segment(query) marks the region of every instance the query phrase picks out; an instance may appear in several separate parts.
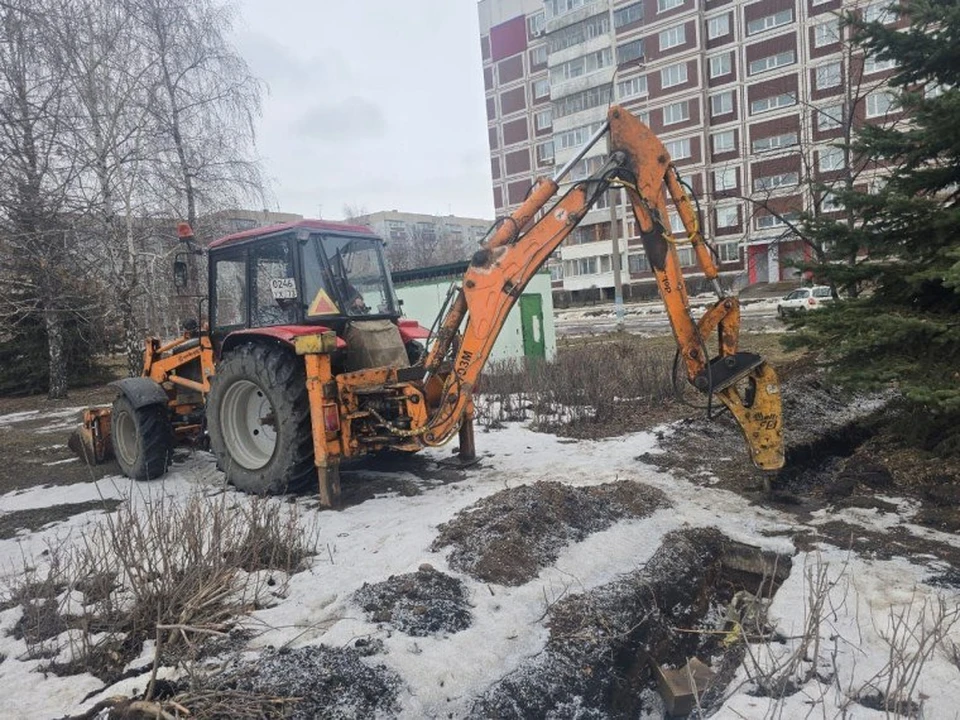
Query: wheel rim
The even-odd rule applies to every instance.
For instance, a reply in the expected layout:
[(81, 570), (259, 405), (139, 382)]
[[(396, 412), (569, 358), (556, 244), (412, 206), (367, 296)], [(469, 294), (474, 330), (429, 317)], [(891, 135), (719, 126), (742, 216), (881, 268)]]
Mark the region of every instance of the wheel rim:
[(274, 410), (262, 389), (255, 383), (248, 380), (238, 380), (230, 385), (224, 393), (220, 414), (221, 431), (230, 457), (247, 470), (259, 470), (269, 462), (273, 455), (277, 443)]
[(113, 442), (115, 451), (125, 466), (130, 467), (135, 464), (137, 456), (137, 438), (136, 425), (131, 415), (122, 411), (113, 418), (112, 423)]

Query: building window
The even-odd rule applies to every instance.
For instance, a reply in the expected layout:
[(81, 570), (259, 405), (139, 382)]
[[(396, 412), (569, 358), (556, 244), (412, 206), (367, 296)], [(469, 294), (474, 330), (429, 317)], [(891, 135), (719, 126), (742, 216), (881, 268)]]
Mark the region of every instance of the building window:
[(531, 37), (538, 37), (544, 33), (546, 25), (545, 12), (539, 12), (527, 17), (528, 35)]
[(628, 255), (628, 269), (630, 273), (638, 273), (649, 272), (651, 269), (645, 253), (636, 253)]
[(736, 168), (730, 167), (713, 171), (714, 187), (714, 192), (735, 189), (737, 186), (737, 177)]
[(790, 65), (795, 63), (795, 51), (791, 50), (758, 59), (751, 62), (748, 67), (748, 75), (754, 75), (780, 67)]
[(601, 127), (601, 123), (592, 123), (594, 124), (582, 126), (565, 131), (555, 133), (553, 137), (553, 141), (561, 150), (583, 146), (589, 138)]
[(607, 84), (581, 92), (566, 96), (554, 102), (554, 115), (558, 118), (603, 105), (609, 105), (611, 101), (612, 88)]
[(659, 32), (659, 49), (662, 51), (682, 45), (686, 42), (685, 33), (685, 25), (681, 24)]
[(871, 74), (890, 70), (896, 67), (896, 61), (893, 59), (878, 60), (875, 56), (871, 56), (864, 59), (864, 74)]
[(692, 154), (691, 149), (691, 142), (689, 138), (681, 139), (665, 142), (664, 146), (673, 161), (690, 158)]
[(535, 100), (537, 100), (549, 97), (550, 93), (550, 85), (549, 80), (544, 79), (534, 81), (533, 86), (533, 96)]
[(682, 6), (684, 0), (657, 0), (657, 12), (660, 13)]
[(793, 21), (793, 9), (789, 8), (782, 11), (749, 22), (747, 26), (747, 35), (753, 35), (761, 32), (788, 24)]
[(716, 224), (717, 228), (725, 228), (739, 226), (739, 205), (730, 205), (717, 207), (716, 212), (716, 216), (717, 220)]
[(708, 39), (715, 39), (729, 34), (730, 30), (730, 14), (725, 14), (707, 20), (707, 31)]
[(573, 11), (591, 2), (593, 0), (545, 0), (544, 6), (549, 17), (558, 17)]
[(712, 148), (714, 154), (718, 154), (735, 151), (735, 132), (731, 130), (715, 133), (711, 136)]
[(817, 113), (817, 131), (823, 131), (836, 129), (841, 127), (843, 120), (843, 104), (837, 104), (820, 108)]
[(796, 145), (798, 141), (798, 134), (795, 132), (790, 132), (768, 137), (756, 139), (752, 143), (751, 148), (754, 153), (761, 153), (786, 148)]
[(677, 256), (680, 267), (690, 267), (696, 264), (693, 248), (688, 245), (680, 247), (677, 247)]
[(842, 206), (839, 200), (835, 194), (831, 192), (826, 192), (823, 197), (820, 206), (822, 212), (833, 212), (841, 210)]
[(840, 36), (839, 19), (835, 18), (814, 26), (814, 47), (818, 48), (833, 44), (840, 41)]
[(750, 103), (750, 111), (751, 115), (770, 111), (779, 108), (791, 106), (796, 104), (796, 96), (791, 93), (785, 93), (783, 94), (759, 99)]
[(753, 188), (755, 192), (774, 190), (780, 188), (794, 186), (799, 183), (799, 175), (795, 172), (788, 172), (769, 176), (758, 177), (754, 179)]
[(535, 112), (535, 126), (537, 131), (546, 130), (552, 126), (552, 109), (549, 108)]
[(723, 115), (728, 114), (733, 112), (733, 91), (724, 91), (726, 92), (717, 93), (710, 96), (711, 117), (717, 117)]
[(676, 64), (665, 67), (661, 71), (661, 85), (664, 89), (685, 83), (688, 79), (688, 68), (686, 62)]
[(643, 51), (643, 46), (642, 39), (638, 39), (624, 44), (617, 47), (616, 54), (618, 66), (619, 65), (644, 58)]
[(547, 64), (548, 57), (547, 54), (547, 47), (544, 43), (531, 49), (529, 54), (530, 66), (541, 66)]
[(554, 143), (552, 140), (537, 144), (536, 149), (537, 159), (539, 164), (548, 164), (554, 161)]
[(784, 226), (789, 222), (795, 222), (799, 217), (797, 213), (785, 213), (781, 215), (766, 214), (768, 215), (759, 215), (754, 218), (754, 225), (756, 229), (761, 230)]
[(672, 210), (668, 211), (669, 227), (672, 234), (686, 234), (686, 229), (680, 216), (677, 212)]
[(607, 35), (610, 29), (610, 21), (608, 13), (603, 13), (553, 32), (547, 36), (547, 42), (550, 53), (554, 53), (586, 42), (594, 38)]
[(844, 152), (841, 148), (833, 147), (819, 149), (818, 158), (818, 169), (822, 172), (836, 171), (845, 168)]
[(866, 6), (863, 10), (863, 20), (868, 23), (873, 22), (878, 22), (884, 24), (895, 22), (898, 18), (898, 14), (888, 1), (882, 0), (878, 2), (872, 3)]
[(891, 93), (887, 91), (877, 91), (866, 96), (866, 118), (874, 118), (884, 116), (894, 110), (896, 102), (895, 96)]
[(643, 3), (641, 2), (626, 7), (620, 8), (615, 10), (613, 16), (615, 30), (616, 29), (638, 22), (643, 19)]
[(638, 97), (646, 97), (648, 93), (646, 76), (637, 76), (617, 83), (617, 93), (618, 99), (624, 99)]
[(720, 263), (734, 263), (740, 261), (740, 244), (738, 241), (721, 243), (716, 245), (717, 254)]
[(709, 76), (711, 79), (732, 73), (732, 53), (728, 52), (709, 58)]
[(559, 281), (563, 279), (563, 265), (559, 263), (548, 265), (551, 281)]
[(550, 82), (556, 84), (600, 70), (613, 64), (613, 52), (611, 48), (605, 48), (599, 51), (593, 52), (555, 66), (550, 69)]
[(817, 67), (815, 76), (816, 88), (820, 90), (838, 86), (841, 82), (841, 64), (838, 62), (835, 62)]
[(674, 124), (685, 121), (689, 119), (689, 105), (688, 101), (682, 101), (668, 105), (663, 108), (663, 124), (666, 125)]
[(942, 95), (945, 89), (943, 84), (930, 82), (924, 86), (923, 94), (925, 100), (932, 100)]

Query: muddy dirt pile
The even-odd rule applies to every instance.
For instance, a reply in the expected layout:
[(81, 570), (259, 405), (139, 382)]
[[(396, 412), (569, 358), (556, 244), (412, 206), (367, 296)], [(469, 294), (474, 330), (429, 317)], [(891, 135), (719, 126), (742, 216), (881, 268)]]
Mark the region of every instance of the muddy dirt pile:
[[(370, 652), (353, 648), (333, 648), (325, 646), (313, 646), (296, 649), (268, 650), (254, 660), (240, 664), (217, 676), (206, 680), (207, 685), (190, 688), (189, 696), (203, 699), (204, 705), (211, 706), (230, 698), (232, 693), (253, 693), (260, 697), (279, 700), (282, 709), (272, 716), (293, 720), (364, 718), (396, 714), (397, 697), (402, 685), (401, 679), (384, 665), (365, 663), (361, 658)], [(195, 703), (192, 709), (197, 716), (202, 715), (203, 706)], [(237, 717), (227, 712), (216, 717)]]
[(432, 547), (435, 552), (451, 545), (450, 565), (481, 581), (509, 585), (520, 585), (535, 578), (541, 569), (554, 562), (563, 548), (626, 518), (642, 518), (670, 504), (659, 490), (630, 481), (619, 481), (587, 488), (574, 488), (555, 482), (540, 482), (503, 491), (486, 498), (460, 512), (455, 518), (439, 527), (439, 534)]
[[(787, 367), (781, 376), (786, 466), (772, 481), (775, 490), (783, 492), (821, 493), (845, 467), (843, 460), (871, 435), (875, 416), (887, 405), (891, 398), (888, 394), (854, 394), (843, 392), (828, 384), (822, 372), (812, 366)], [(714, 405), (714, 419), (700, 415), (680, 421), (676, 432), (663, 440), (664, 454), (647, 454), (638, 459), (687, 476), (690, 480), (702, 482), (706, 474), (714, 476), (721, 484), (734, 490), (757, 489), (764, 480), (770, 481), (772, 476), (754, 469), (747, 460), (747, 449), (740, 430), (723, 408)], [(867, 468), (870, 482), (883, 483), (882, 469)]]
[(470, 626), (472, 618), (465, 589), (461, 581), (438, 571), (424, 563), (416, 573), (391, 576), (385, 581), (373, 584), (364, 583), (354, 596), (354, 602), (361, 607), (372, 622), (387, 624), (408, 635), (421, 637), (440, 634), (453, 634)]
[[(741, 568), (744, 550), (716, 530), (703, 528), (671, 532), (647, 564), (643, 568), (607, 585), (562, 600), (550, 609), (550, 637), (545, 652), (510, 674), (479, 699), (472, 709), (472, 718), (576, 717), (581, 718), (635, 718), (659, 703), (654, 690), (653, 664), (679, 667), (695, 656), (718, 667), (723, 664), (722, 634), (717, 634), (714, 627), (705, 627), (706, 633), (678, 632), (704, 626), (705, 618), (727, 604), (738, 590), (757, 592), (762, 585), (761, 576), (729, 567), (726, 558), (733, 557)], [(765, 562), (757, 550), (754, 567), (761, 573)], [(782, 558), (781, 578), (789, 572), (789, 558)]]

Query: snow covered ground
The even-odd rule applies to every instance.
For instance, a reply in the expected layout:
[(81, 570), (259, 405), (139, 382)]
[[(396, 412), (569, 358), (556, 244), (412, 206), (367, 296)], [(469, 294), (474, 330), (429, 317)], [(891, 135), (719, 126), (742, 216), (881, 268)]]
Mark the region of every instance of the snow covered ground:
[[(931, 568), (902, 559), (874, 560), (825, 544), (797, 552), (791, 537), (815, 531), (822, 514), (804, 526), (792, 515), (752, 502), (733, 492), (683, 480), (636, 459), (644, 453), (657, 453), (656, 433), (643, 432), (599, 441), (570, 441), (513, 424), (476, 435), (483, 461), (456, 482), (438, 483), (408, 472), (402, 479), (421, 489), (418, 495), (381, 494), (338, 511), (318, 511), (311, 496), (298, 497), (303, 522), (318, 531), (321, 551), (307, 571), (292, 576), (285, 598), (241, 621), (255, 633), (250, 652), (270, 646), (347, 645), (362, 637), (383, 640), (383, 652), (369, 659), (395, 670), (402, 679), (401, 718), (465, 717), (476, 698), (507, 673), (542, 651), (548, 637), (546, 605), (562, 595), (596, 588), (643, 564), (657, 550), (665, 533), (681, 528), (713, 526), (735, 540), (794, 556), (793, 571), (774, 598), (768, 615), (786, 640), (781, 644), (754, 644), (729, 689), (717, 718), (882, 718), (888, 715), (853, 701), (874, 686), (889, 695), (891, 687), (905, 686), (925, 718), (960, 718), (960, 671), (954, 651), (960, 642), (960, 626), (953, 626), (960, 592), (927, 583)], [(662, 490), (673, 505), (642, 519), (622, 521), (565, 549), (554, 564), (518, 588), (483, 584), (448, 567), (444, 553), (429, 550), (439, 526), (478, 500), (502, 490), (539, 481), (555, 481), (579, 487), (631, 479)], [(351, 598), (363, 582), (378, 582), (392, 575), (414, 572), (424, 563), (462, 580), (471, 593), (473, 621), (469, 628), (448, 636), (411, 637), (369, 621)], [(128, 679), (109, 689), (89, 674), (62, 678), (37, 671), (45, 661), (26, 659), (26, 644), (8, 633), (23, 612), (14, 606), (0, 613), (0, 697), (4, 697), (3, 717), (44, 719), (79, 713), (105, 697), (144, 688), (146, 677)], [(15, 512), (106, 498), (138, 503), (149, 497), (187, 498), (192, 493), (231, 493), (209, 454), (195, 453), (176, 465), (163, 480), (144, 484), (113, 476), (96, 482), (41, 487), (0, 496), (0, 519)], [(46, 548), (76, 542), (104, 514), (93, 510), (0, 541), (0, 588), (14, 582), (23, 564), (42, 565)], [(799, 667), (816, 667), (811, 680), (782, 699), (755, 696), (756, 676), (796, 658)], [(895, 525), (909, 527), (913, 504), (887, 497), (902, 508), (896, 517), (867, 510), (846, 510), (848, 523), (881, 532)], [(918, 644), (929, 654), (922, 663), (908, 662)], [(344, 472), (343, 484), (365, 481), (357, 472)], [(449, 456), (449, 448), (427, 453), (437, 462)], [(938, 532), (940, 542), (960, 545), (958, 537)], [(812, 614), (815, 642), (803, 643)], [(0, 426), (20, 419), (3, 416)]]

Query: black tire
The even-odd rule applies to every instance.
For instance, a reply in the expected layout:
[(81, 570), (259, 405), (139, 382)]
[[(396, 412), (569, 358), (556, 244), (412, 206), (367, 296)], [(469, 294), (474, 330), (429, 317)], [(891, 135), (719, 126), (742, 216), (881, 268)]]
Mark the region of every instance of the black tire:
[(139, 481), (157, 479), (165, 473), (171, 462), (173, 446), (173, 432), (168, 408), (161, 404), (152, 404), (135, 409), (127, 397), (121, 394), (113, 404), (111, 419), (111, 440), (115, 457), (124, 475)]
[(316, 479), (311, 424), (304, 365), (302, 359), (280, 348), (261, 345), (243, 345), (233, 350), (218, 364), (207, 401), (206, 418), (211, 448), (230, 483), (245, 492), (256, 494), (278, 494), (295, 490)]

